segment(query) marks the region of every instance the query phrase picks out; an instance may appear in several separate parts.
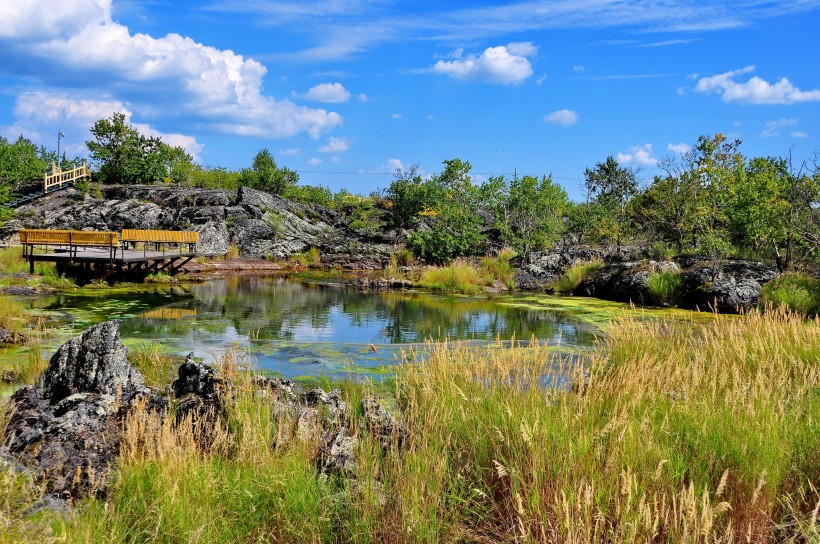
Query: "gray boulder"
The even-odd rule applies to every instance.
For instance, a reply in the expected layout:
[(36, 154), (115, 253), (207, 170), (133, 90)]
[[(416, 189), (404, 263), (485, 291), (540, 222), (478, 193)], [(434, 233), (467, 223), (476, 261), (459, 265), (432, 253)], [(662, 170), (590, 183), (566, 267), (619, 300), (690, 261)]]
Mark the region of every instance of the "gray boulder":
[(131, 366), (127, 358), (127, 351), (120, 338), (120, 324), (117, 319), (96, 325), (87, 330), (80, 336), (69, 341), (59, 348), (51, 359), (44, 376), (44, 395), (54, 404), (75, 393), (93, 393), (103, 395), (125, 395), (132, 394), (144, 388), (144, 379), (140, 372)]

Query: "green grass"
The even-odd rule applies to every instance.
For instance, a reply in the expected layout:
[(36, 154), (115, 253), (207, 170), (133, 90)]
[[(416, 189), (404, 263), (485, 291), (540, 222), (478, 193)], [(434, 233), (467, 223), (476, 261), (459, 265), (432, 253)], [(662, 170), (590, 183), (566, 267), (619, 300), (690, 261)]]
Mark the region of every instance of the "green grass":
[(317, 267), (321, 265), (321, 255), (319, 249), (312, 246), (310, 249), (304, 252), (293, 254), (288, 257), (288, 263), (292, 266), (313, 268), (311, 267)]
[(681, 285), (681, 279), (678, 273), (667, 271), (653, 272), (648, 279), (647, 286), (654, 303), (658, 305), (674, 305), (680, 295)]
[[(581, 367), (572, 367), (548, 346), (482, 349), (456, 344), (433, 345), (421, 364), (410, 354), (397, 370), (392, 393), (409, 435), (402, 451), (382, 451), (361, 422), (357, 401), (371, 390), (367, 384), (344, 383), (341, 387), (350, 412), (343, 423), (360, 438), (354, 481), (316, 473), (319, 436), (286, 442), (281, 439), (293, 422), (253, 387), (241, 361), (227, 357), (221, 368), (236, 386), (227, 403), (227, 417), (207, 431), (214, 437), (206, 446), (196, 440), (205, 423), (163, 421), (139, 409), (129, 417), (110, 497), (83, 500), (71, 518), (28, 519), (20, 506), (37, 495), (36, 488), (8, 479), (0, 501), (9, 541), (47, 540), (59, 533), (66, 542), (560, 542), (611, 543), (666, 542), (818, 542), (820, 498), (820, 319), (810, 320), (782, 312), (754, 313), (740, 318), (714, 317), (710, 325), (679, 327), (668, 321), (617, 320)], [(551, 381), (563, 387), (542, 388)]]
[(516, 256), (515, 251), (508, 249), (504, 249), (495, 256), (485, 256), (481, 261), (481, 268), (485, 271), (497, 282), (509, 289), (515, 288), (515, 280), (514, 282), (515, 271), (510, 262), (512, 258)]
[(12, 331), (18, 333), (26, 326), (29, 321), (29, 317), (24, 306), (20, 303), (6, 296), (0, 296), (0, 328), (7, 329)]
[(586, 277), (603, 266), (603, 262), (598, 260), (583, 262), (574, 264), (569, 267), (561, 278), (558, 279), (552, 286), (555, 292), (563, 294), (572, 294), (574, 291)]
[(445, 267), (431, 267), (424, 270), (418, 282), (419, 286), (446, 293), (475, 294), (485, 292), (487, 286), (491, 285), (493, 280), (486, 272), (479, 270), (467, 261), (457, 260)]
[(177, 370), (183, 361), (180, 357), (172, 355), (163, 350), (161, 345), (155, 341), (150, 344), (142, 342), (129, 349), (128, 358), (130, 363), (143, 374), (147, 387), (163, 388), (175, 379)]
[(797, 273), (785, 273), (764, 286), (761, 301), (764, 305), (768, 304), (775, 308), (786, 308), (806, 316), (820, 315), (820, 279)]

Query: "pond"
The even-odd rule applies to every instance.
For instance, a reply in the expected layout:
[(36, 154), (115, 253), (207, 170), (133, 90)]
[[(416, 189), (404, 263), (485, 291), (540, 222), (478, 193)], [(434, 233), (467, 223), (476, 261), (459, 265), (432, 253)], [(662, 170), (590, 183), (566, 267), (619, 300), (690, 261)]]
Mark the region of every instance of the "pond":
[(516, 304), (517, 298), (510, 296), (471, 298), (412, 291), (362, 292), (346, 286), (292, 281), (283, 277), (235, 275), (183, 287), (164, 287), (152, 292), (107, 291), (51, 296), (36, 300), (33, 307), (49, 317), (48, 327), (58, 327), (60, 339), (48, 347), (48, 356), (69, 334), (76, 335), (90, 325), (114, 318), (122, 319), (122, 337), (127, 346), (159, 344), (170, 353), (181, 355), (191, 352), (209, 363), (234, 346), (247, 353), (255, 366), (261, 370), (291, 378), (326, 376), (333, 379), (366, 376), (375, 377), (390, 374), (390, 366), (401, 360), (402, 352), (422, 353), (427, 342), (449, 340), (487, 346), (536, 339), (540, 342), (572, 350), (592, 346), (596, 328), (573, 317), (570, 312), (528, 304)]

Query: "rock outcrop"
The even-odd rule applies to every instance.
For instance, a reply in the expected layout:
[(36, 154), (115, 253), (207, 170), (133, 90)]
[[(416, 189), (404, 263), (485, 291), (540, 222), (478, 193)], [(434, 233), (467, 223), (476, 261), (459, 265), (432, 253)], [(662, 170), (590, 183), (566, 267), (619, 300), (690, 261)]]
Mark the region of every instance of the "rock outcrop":
[(747, 311), (759, 305), (762, 292), (762, 286), (778, 276), (777, 268), (757, 262), (742, 260), (729, 260), (715, 267), (713, 262), (697, 257), (682, 257), (677, 260), (681, 266), (682, 293), (680, 305), (687, 308), (705, 310), (715, 309), (721, 313), (735, 313), (739, 311)]
[(63, 344), (52, 357), (45, 373), (43, 381), (44, 396), (50, 399), (52, 404), (56, 404), (70, 395), (80, 393), (90, 393), (110, 396), (121, 395), (131, 395), (144, 390), (144, 380), (141, 374), (128, 363), (127, 351), (120, 338), (120, 322), (115, 320), (99, 324), (85, 331), (82, 335)]
[(329, 265), (365, 269), (380, 268), (389, 259), (394, 233), (367, 234), (352, 228), (344, 216), (323, 206), (299, 203), (243, 186), (238, 191), (201, 189), (172, 185), (143, 185), (139, 186), (107, 186), (102, 188), (102, 198), (83, 197), (70, 189), (19, 208), (17, 218), (6, 222), (0, 230), (0, 241), (13, 239), (19, 228), (114, 230), (134, 229), (196, 230), (199, 234), (198, 253), (209, 256), (224, 255), (234, 243), (244, 258), (282, 258), (317, 247)]
[(145, 399), (151, 393), (144, 387), (142, 375), (128, 363), (125, 349), (119, 337), (119, 321), (111, 321), (94, 326), (80, 336), (64, 344), (51, 359), (45, 374), (43, 387), (25, 386), (11, 396), (14, 407), (2, 444), (10, 456), (43, 483), (47, 492), (62, 497), (76, 497), (106, 491), (108, 476), (118, 454), (123, 418), (137, 399)]

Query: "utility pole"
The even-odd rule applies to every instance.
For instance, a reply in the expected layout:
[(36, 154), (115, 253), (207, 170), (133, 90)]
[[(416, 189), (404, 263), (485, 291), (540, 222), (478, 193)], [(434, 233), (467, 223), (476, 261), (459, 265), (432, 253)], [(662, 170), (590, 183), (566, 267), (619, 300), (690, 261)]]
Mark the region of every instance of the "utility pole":
[(56, 163), (57, 171), (61, 171), (61, 167), (60, 165), (61, 161), (60, 156), (60, 147), (61, 139), (65, 136), (63, 132), (62, 131), (58, 129), (58, 138), (57, 155), (57, 159)]

